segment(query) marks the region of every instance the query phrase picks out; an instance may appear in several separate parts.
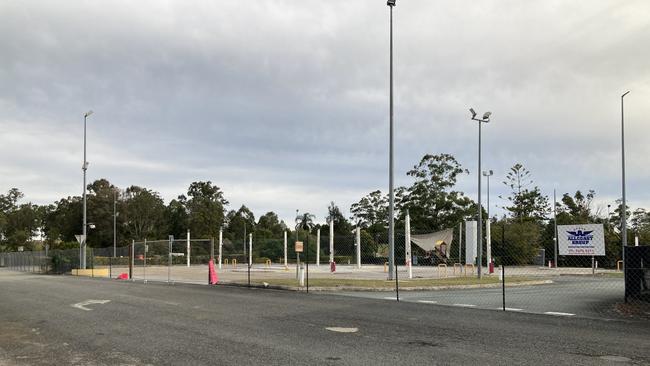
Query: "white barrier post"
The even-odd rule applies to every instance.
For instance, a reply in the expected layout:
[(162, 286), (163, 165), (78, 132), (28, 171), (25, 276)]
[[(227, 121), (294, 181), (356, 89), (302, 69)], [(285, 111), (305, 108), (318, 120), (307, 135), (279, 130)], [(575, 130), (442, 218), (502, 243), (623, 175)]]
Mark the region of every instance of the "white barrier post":
[(486, 246), (487, 252), (487, 256), (488, 274), (489, 272), (490, 264), (492, 260), (491, 253), (491, 224), (489, 218), (486, 222), (486, 242), (487, 248)]
[(316, 265), (319, 266), (320, 264), (320, 228), (318, 228), (317, 231), (316, 250)]
[(287, 248), (287, 232), (285, 229), (284, 234), (284, 264), (285, 268), (288, 268)]
[(223, 238), (223, 230), (224, 229), (220, 228), (219, 235), (219, 249), (218, 254), (219, 252), (218, 259), (218, 268), (221, 269), (222, 269), (222, 256)]
[(187, 257), (186, 261), (187, 263), (187, 267), (190, 267), (190, 255), (191, 251), (190, 244), (190, 231), (188, 228), (187, 235), (186, 252)]
[(252, 266), (252, 233), (249, 233), (249, 266)]
[(408, 208), (407, 211), (405, 221), (405, 248), (406, 264), (408, 271), (409, 279), (412, 279), (412, 250), (410, 238), (410, 214)]
[(361, 244), (360, 227), (356, 227), (356, 250), (357, 268), (360, 269), (361, 267)]
[(332, 219), (330, 217), (329, 228), (329, 249), (330, 253), (329, 256), (330, 256), (329, 260), (330, 264), (334, 262), (334, 223)]

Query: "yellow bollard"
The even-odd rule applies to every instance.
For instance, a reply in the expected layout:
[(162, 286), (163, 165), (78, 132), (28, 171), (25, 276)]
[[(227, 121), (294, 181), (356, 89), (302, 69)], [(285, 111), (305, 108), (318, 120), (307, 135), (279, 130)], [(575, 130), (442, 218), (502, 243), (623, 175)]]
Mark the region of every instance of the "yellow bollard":
[(623, 261), (622, 260), (618, 260), (620, 261), (617, 261), (617, 271), (621, 271), (623, 265)]
[(388, 271), (388, 264), (390, 263), (386, 262), (384, 264), (384, 273), (387, 273)]
[(265, 261), (265, 265), (267, 268), (271, 268), (271, 265), (272, 263), (270, 259), (268, 259)]
[(228, 263), (230, 263), (228, 258), (225, 258), (223, 261), (224, 265), (226, 265), (226, 266), (230, 264)]
[(462, 264), (460, 263), (454, 263), (453, 266), (453, 273), (455, 276), (456, 272), (456, 268), (460, 269), (459, 270), (459, 274), (462, 274), (463, 270), (462, 268)]
[(236, 259), (232, 259), (232, 265), (235, 270), (237, 267), (237, 261)]

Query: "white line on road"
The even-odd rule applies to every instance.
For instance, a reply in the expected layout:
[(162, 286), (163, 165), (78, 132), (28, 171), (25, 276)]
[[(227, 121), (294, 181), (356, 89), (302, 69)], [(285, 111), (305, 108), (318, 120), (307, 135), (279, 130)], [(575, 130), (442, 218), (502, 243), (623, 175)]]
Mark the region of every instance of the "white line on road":
[[(517, 308), (512, 308), (506, 307), (505, 310), (508, 311), (523, 311), (523, 309)], [(503, 307), (498, 307), (500, 308), (496, 308), (496, 310), (503, 310)]]
[(382, 299), (389, 300), (397, 300), (397, 298), (395, 297), (385, 297)]
[(85, 306), (93, 304), (105, 304), (111, 301), (109, 300), (86, 300), (86, 301), (70, 305), (72, 306), (72, 307), (87, 311), (91, 311), (92, 309), (85, 307)]
[(358, 328), (353, 328), (335, 327), (326, 327), (325, 329), (330, 331), (342, 333), (353, 333), (358, 332)]
[(433, 304), (437, 304), (437, 301), (427, 300), (419, 300), (416, 302), (420, 303)]
[(573, 316), (576, 315), (572, 313), (558, 312), (545, 312), (543, 313), (548, 315), (563, 316)]
[(464, 307), (476, 307), (476, 305), (470, 304), (453, 304), (453, 306)]

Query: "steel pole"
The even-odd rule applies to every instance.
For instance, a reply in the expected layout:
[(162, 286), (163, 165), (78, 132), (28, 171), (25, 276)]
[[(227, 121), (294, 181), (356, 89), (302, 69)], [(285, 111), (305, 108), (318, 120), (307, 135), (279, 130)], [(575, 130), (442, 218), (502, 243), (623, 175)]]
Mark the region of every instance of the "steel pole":
[(393, 184), (394, 170), (393, 172), (394, 164), (393, 156), (394, 154), (394, 135), (394, 119), (393, 96), (393, 6), (389, 5), (390, 11), (390, 73), (389, 77), (390, 81), (389, 114), (390, 123), (389, 142), (389, 222), (389, 263), (388, 280), (393, 280), (394, 264), (394, 191)]
[(116, 209), (117, 197), (117, 193), (115, 190), (114, 195), (114, 210), (113, 219), (114, 217), (113, 224), (113, 242), (114, 246), (113, 257), (116, 257), (116, 217), (117, 213)]
[(83, 212), (82, 235), (82, 240), (80, 246), (80, 265), (81, 269), (86, 269), (86, 246), (87, 224), (87, 208), (86, 185), (87, 162), (86, 147), (86, 134), (87, 114), (84, 114), (84, 131), (83, 154)]
[(478, 227), (477, 231), (478, 241), (478, 256), (477, 275), (479, 279), (482, 277), (482, 247), (483, 243), (482, 232), (482, 218), (481, 183), (482, 180), (481, 177), (481, 126), (482, 122), (479, 120), (479, 129), (478, 158)]
[(558, 251), (559, 247), (558, 242), (557, 218), (556, 199), (556, 191), (554, 188), (554, 199), (553, 204), (554, 218), (554, 265), (557, 270), (558, 267)]
[(621, 97), (621, 138), (622, 160), (622, 204), (621, 221), (622, 255), (623, 266), (624, 270), (626, 266), (625, 259), (625, 247), (627, 244), (627, 237), (626, 214), (626, 184), (625, 161), (625, 145), (624, 122), (624, 98), (630, 91), (624, 93)]

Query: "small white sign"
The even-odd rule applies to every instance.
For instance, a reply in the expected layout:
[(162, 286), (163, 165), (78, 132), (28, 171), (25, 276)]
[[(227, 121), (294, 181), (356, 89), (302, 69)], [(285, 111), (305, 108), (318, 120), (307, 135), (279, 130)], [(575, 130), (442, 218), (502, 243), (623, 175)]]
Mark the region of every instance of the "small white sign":
[(86, 235), (75, 235), (75, 237), (80, 244), (83, 244), (84, 243), (86, 239)]
[(577, 225), (558, 225), (558, 246), (560, 255), (577, 256), (605, 256), (604, 231), (602, 224), (579, 224)]

